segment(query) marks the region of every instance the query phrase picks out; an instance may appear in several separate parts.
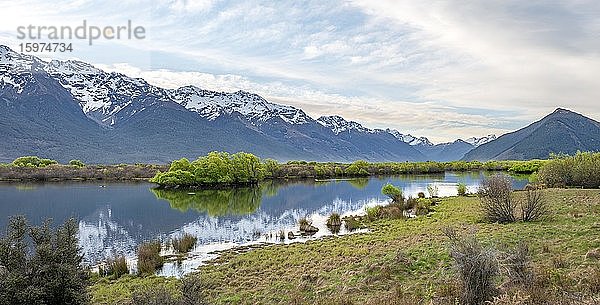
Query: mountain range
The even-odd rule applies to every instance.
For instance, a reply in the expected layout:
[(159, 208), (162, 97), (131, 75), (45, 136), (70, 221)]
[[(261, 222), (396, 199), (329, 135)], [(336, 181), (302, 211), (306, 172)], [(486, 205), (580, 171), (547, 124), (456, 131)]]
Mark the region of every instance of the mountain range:
[[(578, 127), (597, 133), (597, 123), (580, 115), (593, 123), (561, 125), (552, 120), (543, 124), (533, 124), (527, 128), (536, 130), (505, 135), (497, 139), (494, 135), (433, 145), (427, 138), (414, 136), (391, 129), (371, 129), (338, 116), (324, 116), (314, 119), (298, 108), (269, 102), (257, 94), (241, 91), (229, 93), (206, 90), (191, 85), (171, 90), (148, 84), (144, 79), (128, 77), (124, 74), (104, 71), (84, 62), (72, 60), (61, 61), (57, 60), (45, 61), (34, 56), (18, 53), (5, 46), (0, 46), (0, 131), (4, 144), (0, 149), (0, 162), (7, 162), (22, 155), (37, 155), (65, 162), (71, 159), (80, 159), (90, 163), (146, 162), (163, 163), (181, 157), (195, 158), (214, 150), (251, 152), (263, 158), (272, 158), (282, 161), (294, 159), (347, 162), (359, 159), (374, 161), (444, 161), (461, 159), (528, 158), (531, 152), (523, 142), (530, 136), (534, 138), (548, 136), (538, 129), (562, 136), (567, 135), (580, 140), (553, 146), (553, 152), (564, 152), (573, 147), (595, 148), (597, 136), (579, 137)], [(561, 133), (566, 126), (573, 131)], [(545, 154), (542, 147), (536, 156)]]

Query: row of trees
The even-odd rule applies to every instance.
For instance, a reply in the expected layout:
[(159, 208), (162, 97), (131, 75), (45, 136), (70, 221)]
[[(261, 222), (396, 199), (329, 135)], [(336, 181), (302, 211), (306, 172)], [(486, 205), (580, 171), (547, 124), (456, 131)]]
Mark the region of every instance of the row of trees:
[[(60, 164), (56, 160), (46, 159), (47, 158), (42, 158), (35, 156), (26, 156), (20, 157), (15, 159), (11, 164), (13, 166), (19, 167), (42, 168), (52, 165)], [(69, 165), (77, 167), (85, 167), (85, 165), (82, 161), (78, 160), (70, 160)]]
[(588, 152), (578, 152), (575, 156), (557, 155), (551, 156), (551, 160), (546, 163), (538, 172), (538, 179), (548, 187), (559, 187), (574, 186), (588, 188), (596, 188), (600, 187), (600, 153)]

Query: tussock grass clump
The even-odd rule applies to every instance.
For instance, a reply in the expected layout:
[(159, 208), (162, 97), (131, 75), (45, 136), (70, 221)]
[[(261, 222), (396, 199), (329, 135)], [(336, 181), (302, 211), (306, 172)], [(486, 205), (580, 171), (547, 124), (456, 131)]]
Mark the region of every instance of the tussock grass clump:
[(117, 256), (112, 258), (108, 258), (105, 271), (105, 275), (110, 277), (114, 279), (118, 279), (119, 278), (123, 275), (129, 274), (129, 270), (126, 259), (125, 257), (121, 255), (122, 256)]
[(514, 249), (510, 249), (506, 254), (503, 264), (505, 267), (508, 277), (512, 283), (520, 285), (532, 285), (534, 277), (531, 259), (531, 252), (528, 245), (524, 241), (520, 241)]
[(138, 263), (137, 261), (138, 274), (143, 275), (149, 275), (154, 274), (155, 271), (163, 266), (164, 262), (164, 258), (160, 255), (161, 249), (161, 245), (160, 241), (152, 241), (141, 244), (138, 249)]
[(201, 305), (206, 304), (204, 293), (203, 295), (204, 286), (199, 277), (192, 275), (188, 275), (179, 281), (177, 290), (168, 288), (164, 286), (152, 287), (148, 287), (140, 290), (136, 290), (133, 294), (130, 304), (135, 305)]
[(184, 235), (178, 238), (173, 238), (171, 242), (173, 248), (176, 252), (181, 253), (187, 253), (192, 250), (195, 246), (197, 242), (197, 237), (194, 236), (188, 233), (185, 233)]
[(328, 217), (327, 222), (327, 226), (330, 227), (337, 227), (341, 226), (342, 222), (341, 217), (338, 213), (334, 212)]

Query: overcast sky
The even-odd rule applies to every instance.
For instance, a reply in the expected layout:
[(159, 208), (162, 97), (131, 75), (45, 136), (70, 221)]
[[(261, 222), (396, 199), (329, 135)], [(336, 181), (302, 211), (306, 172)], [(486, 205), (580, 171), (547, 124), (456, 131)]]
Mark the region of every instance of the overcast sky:
[(374, 128), (390, 127), (439, 142), (494, 133), (498, 135), (522, 127), (559, 107), (568, 108), (600, 120), (600, 1), (403, 1), (399, 0), (315, 1), (186, 1), (182, 0), (140, 1), (127, 0), (111, 1), (12, 1), (0, 0), (0, 42), (18, 51), (19, 43), (36, 41), (17, 39), (17, 27), (31, 25), (50, 26), (81, 25), (84, 19), (89, 25), (108, 26), (126, 25), (128, 20), (147, 29), (145, 40), (97, 40), (91, 47), (85, 41), (75, 41), (73, 54), (40, 54), (45, 58), (74, 58), (86, 61), (104, 69), (144, 78), (153, 84), (171, 88), (191, 84), (208, 89), (224, 91), (245, 90), (257, 93), (271, 101), (300, 107), (313, 117), (336, 114)]

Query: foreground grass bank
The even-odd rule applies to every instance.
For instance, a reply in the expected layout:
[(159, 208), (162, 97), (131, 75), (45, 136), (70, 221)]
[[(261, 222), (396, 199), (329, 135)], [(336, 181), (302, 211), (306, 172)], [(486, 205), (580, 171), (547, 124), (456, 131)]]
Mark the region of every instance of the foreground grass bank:
[[(548, 201), (551, 212), (549, 218), (542, 221), (526, 223), (492, 224), (483, 222), (479, 208), (479, 199), (475, 197), (455, 197), (442, 199), (430, 215), (408, 220), (382, 219), (364, 223), (371, 233), (331, 238), (289, 245), (274, 245), (241, 254), (229, 252), (198, 272), (206, 299), (214, 304), (387, 304), (453, 304), (459, 290), (457, 278), (447, 247), (448, 240), (442, 232), (444, 228), (451, 227), (464, 231), (475, 231), (478, 238), (486, 244), (513, 246), (524, 240), (530, 246), (535, 278), (531, 289), (507, 286), (505, 278), (498, 278), (499, 296), (513, 300), (498, 304), (590, 304), (600, 298), (600, 261), (593, 250), (600, 248), (600, 190), (551, 189), (542, 191)], [(90, 287), (94, 304), (124, 304), (136, 289), (147, 286), (158, 287), (162, 286), (176, 294), (177, 281), (172, 279), (142, 278), (125, 277), (113, 282), (104, 278)], [(517, 192), (516, 196), (524, 196), (524, 192)]]

